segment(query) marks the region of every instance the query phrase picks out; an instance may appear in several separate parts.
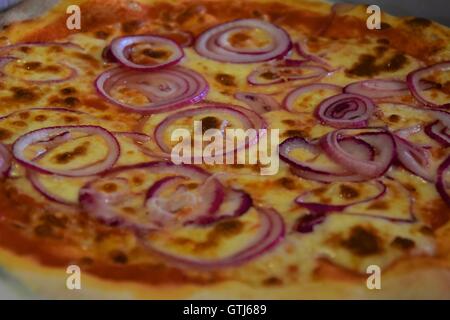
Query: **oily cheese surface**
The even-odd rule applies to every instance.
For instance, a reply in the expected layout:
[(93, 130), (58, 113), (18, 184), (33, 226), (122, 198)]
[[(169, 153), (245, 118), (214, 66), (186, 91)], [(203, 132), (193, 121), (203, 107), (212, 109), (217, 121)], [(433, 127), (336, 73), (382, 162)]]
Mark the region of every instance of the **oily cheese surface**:
[[(397, 166), (392, 167), (387, 178), (380, 179), (388, 188), (386, 195), (373, 206), (361, 205), (344, 214), (332, 214), (310, 234), (295, 232), (296, 221), (310, 212), (294, 203), (294, 199), (303, 192), (322, 189), (320, 197), (312, 199), (339, 204), (339, 183), (325, 185), (295, 176), (281, 160), (278, 174), (262, 177), (257, 166), (201, 166), (217, 176), (225, 186), (247, 191), (257, 206), (275, 208), (283, 218), (287, 232), (282, 242), (268, 253), (239, 266), (208, 271), (180, 267), (147, 250), (130, 230), (107, 226), (86, 215), (76, 206), (63, 206), (45, 199), (31, 184), (23, 166), (15, 164), (12, 169), (12, 178), (0, 182), (0, 266), (32, 290), (47, 296), (133, 298), (325, 298), (370, 297), (400, 298), (405, 297), (450, 298), (449, 209), (440, 198), (433, 185)], [(21, 42), (71, 42), (77, 46), (16, 47), (7, 53), (20, 58), (6, 65), (0, 87), (0, 141), (10, 145), (20, 136), (30, 131), (51, 126), (72, 125), (100, 125), (114, 133), (135, 131), (139, 123), (143, 132), (151, 135), (156, 125), (171, 113), (164, 113), (142, 118), (139, 114), (125, 111), (99, 96), (93, 84), (98, 74), (114, 66), (101, 58), (102, 50), (118, 35), (152, 33), (164, 35), (172, 29), (180, 29), (197, 35), (208, 27), (237, 18), (255, 18), (266, 19), (284, 28), (294, 41), (306, 39), (310, 51), (323, 57), (337, 69), (320, 82), (344, 86), (352, 82), (372, 78), (404, 78), (410, 72), (422, 66), (450, 59), (449, 48), (450, 31), (443, 26), (418, 18), (396, 18), (383, 14), (383, 30), (370, 31), (365, 28), (365, 8), (358, 6), (330, 15), (330, 4), (317, 1), (199, 1), (148, 1), (69, 1), (80, 4), (83, 16), (82, 32), (68, 31), (65, 24), (67, 1), (62, 1), (46, 15), (34, 20), (13, 24), (2, 31), (1, 40), (4, 46)], [(242, 216), (206, 227), (189, 226), (154, 235), (151, 240), (155, 246), (175, 254), (210, 259), (232, 254), (240, 244), (253, 240), (260, 217), (253, 207)], [(219, 63), (200, 56), (189, 46), (180, 64), (202, 74), (211, 86), (206, 100), (248, 107), (234, 98), (234, 93), (241, 91), (271, 94), (279, 103), (292, 90), (304, 83), (295, 81), (267, 86), (250, 86), (246, 76), (261, 64), (243, 64)], [(269, 128), (280, 129), (280, 142), (295, 135), (315, 140), (334, 129), (318, 122), (313, 113), (317, 103), (333, 94), (325, 90), (300, 97), (295, 101), (293, 112), (279, 110), (263, 114)], [(432, 121), (431, 116), (422, 110), (409, 107), (415, 100), (407, 95), (399, 101), (385, 101), (377, 105), (377, 116), (370, 120), (369, 126), (387, 126), (393, 131)], [(76, 204), (79, 190), (88, 179), (36, 174), (38, 179), (54, 195)], [(117, 165), (130, 165), (155, 160), (151, 153), (145, 153), (130, 138), (119, 136), (121, 154)], [(76, 263), (86, 275), (84, 289), (76, 294), (65, 289), (65, 267)], [(365, 273), (368, 265), (379, 265), (383, 271), (383, 290), (376, 292), (367, 289)], [(434, 160), (445, 159), (450, 153), (420, 132), (411, 139), (429, 147)], [(86, 157), (71, 163), (76, 167), (104, 156), (103, 141), (91, 141)], [(87, 142), (81, 138), (56, 148), (41, 163), (51, 164), (52, 156), (73, 150)], [(363, 199), (377, 192), (373, 182), (348, 184)], [(36, 82), (51, 76), (67, 77), (73, 68), (78, 76), (68, 81), (47, 85)], [(449, 102), (449, 92), (445, 88), (431, 91), (434, 100), (444, 103)], [(411, 218), (410, 197), (414, 197), (414, 214), (417, 219), (414, 223), (395, 223), (378, 217), (407, 220)], [(144, 189), (161, 177), (136, 170), (136, 176), (145, 176)], [(153, 151), (158, 147), (150, 140), (145, 147)]]

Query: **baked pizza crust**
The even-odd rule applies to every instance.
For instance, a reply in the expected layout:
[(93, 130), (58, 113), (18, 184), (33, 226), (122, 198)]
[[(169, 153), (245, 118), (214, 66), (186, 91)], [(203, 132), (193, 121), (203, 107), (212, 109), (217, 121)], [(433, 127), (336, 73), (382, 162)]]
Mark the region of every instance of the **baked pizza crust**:
[[(82, 290), (68, 290), (66, 286), (67, 274), (65, 268), (45, 266), (30, 256), (18, 254), (4, 248), (0, 248), (0, 265), (12, 276), (38, 295), (43, 297), (76, 299), (83, 298), (132, 299), (138, 298), (151, 299), (314, 299), (417, 299), (421, 298), (432, 299), (450, 299), (450, 238), (450, 227), (448, 223), (437, 231), (437, 240), (439, 248), (436, 257), (408, 257), (389, 266), (382, 274), (382, 290), (369, 290), (366, 286), (367, 275), (351, 272), (326, 261), (319, 263), (317, 278), (306, 280), (294, 285), (284, 284), (280, 286), (253, 286), (235, 281), (223, 281), (213, 284), (190, 284), (154, 285), (100, 278), (82, 271)], [(68, 3), (63, 1), (45, 18), (11, 26), (6, 31), (13, 41), (25, 34), (14, 32), (18, 30), (24, 31), (40, 27), (59, 16), (58, 12)], [(450, 59), (444, 49), (428, 57), (429, 61)], [(2, 21), (12, 22), (11, 17), (21, 19), (20, 15), (9, 14)], [(444, 27), (439, 27), (436, 32), (450, 34)], [(395, 21), (396, 18), (386, 16), (387, 21)], [(47, 6), (55, 1), (46, 1)], [(68, 1), (71, 3), (84, 1)]]

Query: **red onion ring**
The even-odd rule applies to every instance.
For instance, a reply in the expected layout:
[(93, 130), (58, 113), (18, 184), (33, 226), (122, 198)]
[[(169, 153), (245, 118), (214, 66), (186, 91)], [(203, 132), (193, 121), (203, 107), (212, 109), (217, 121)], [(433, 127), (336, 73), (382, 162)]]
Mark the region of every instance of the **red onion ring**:
[(365, 199), (346, 204), (338, 205), (326, 203), (326, 204), (319, 202), (308, 202), (303, 199), (313, 191), (308, 191), (302, 194), (295, 199), (295, 202), (299, 205), (308, 209), (315, 213), (341, 212), (348, 208), (348, 207), (376, 200), (383, 196), (386, 192), (387, 188), (385, 184), (379, 181), (376, 181), (376, 185), (378, 189), (378, 193)]
[(280, 105), (274, 98), (269, 95), (257, 93), (243, 92), (237, 92), (234, 96), (236, 99), (245, 103), (255, 111), (259, 114), (263, 114), (267, 112), (278, 110), (280, 109)]
[[(56, 174), (64, 176), (75, 177), (86, 176), (98, 174), (110, 169), (115, 164), (119, 157), (120, 153), (120, 147), (118, 142), (114, 136), (108, 131), (101, 127), (84, 125), (86, 126), (61, 126), (49, 127), (35, 130), (27, 133), (18, 138), (14, 143), (12, 148), (14, 157), (16, 161), (28, 168), (42, 173), (51, 174)], [(90, 135), (100, 135), (105, 141), (109, 147), (110, 151), (105, 159), (89, 166), (76, 169), (64, 170), (53, 169), (47, 168), (25, 157), (24, 152), (27, 147), (33, 144), (43, 141), (47, 141), (56, 135), (66, 132), (74, 132), (72, 131), (86, 133)]]
[[(261, 129), (266, 127), (265, 121), (258, 114), (251, 110), (242, 107), (217, 103), (203, 103), (205, 104), (200, 104), (195, 108), (188, 109), (172, 114), (167, 117), (157, 125), (154, 131), (154, 140), (162, 151), (167, 154), (171, 153), (172, 148), (164, 142), (164, 134), (166, 130), (170, 125), (170, 124), (179, 119), (190, 117), (204, 113), (213, 112), (221, 112), (232, 115), (238, 119), (243, 125), (243, 131), (251, 128), (256, 129)], [(248, 142), (245, 146), (245, 149), (258, 141), (258, 135), (253, 140)], [(226, 154), (225, 149), (222, 155)], [(232, 150), (233, 153), (238, 150)]]
[[(349, 93), (362, 95), (374, 99), (380, 99), (392, 97), (402, 96), (409, 95), (410, 91), (406, 82), (401, 80), (389, 79), (371, 79), (369, 80), (365, 80), (352, 83), (348, 85), (344, 88), (344, 93)], [(434, 84), (428, 83), (430, 82), (420, 81), (420, 86), (422, 90), (426, 90), (432, 88)]]
[[(292, 46), (290, 38), (287, 32), (280, 28), (266, 21), (254, 19), (240, 19), (218, 25), (203, 32), (196, 40), (194, 47), (198, 54), (210, 59), (224, 62), (239, 63), (250, 63), (266, 61), (282, 57), (288, 53)], [(271, 44), (263, 48), (248, 49), (236, 48), (228, 41), (228, 36), (230, 32), (234, 32), (238, 30), (246, 30), (255, 28), (261, 29), (270, 34), (272, 40)]]
[[(182, 67), (174, 67), (152, 72), (151, 73), (123, 68), (116, 68), (108, 70), (101, 74), (95, 82), (98, 93), (112, 103), (132, 112), (137, 112), (143, 114), (150, 114), (171, 111), (190, 104), (194, 104), (204, 99), (208, 92), (209, 88), (208, 84), (204, 78), (196, 72)], [(144, 95), (148, 97), (152, 102), (141, 106), (125, 103), (111, 96), (111, 90), (118, 85), (122, 85), (139, 90)]]
[[(317, 157), (322, 151), (320, 144), (313, 144), (302, 138), (298, 137), (293, 137), (284, 141), (279, 147), (279, 155), (282, 160), (290, 165), (291, 165), (293, 173), (301, 177), (309, 180), (313, 180), (321, 182), (336, 182), (340, 181), (355, 182), (368, 180), (367, 178), (361, 175), (354, 174), (340, 166), (336, 166), (335, 162), (330, 162), (329, 166), (313, 164), (313, 162), (303, 161), (293, 158), (290, 154), (291, 151), (298, 148), (307, 150), (313, 153)], [(363, 141), (353, 137), (346, 137), (345, 140), (340, 139), (341, 146), (346, 150), (361, 159), (368, 161), (374, 158), (373, 150), (370, 145)]]
[(7, 176), (10, 170), (12, 161), (12, 157), (10, 151), (4, 145), (0, 143), (0, 177), (2, 178)]
[(367, 127), (368, 121), (373, 113), (375, 106), (372, 100), (366, 97), (359, 95), (345, 93), (330, 97), (321, 102), (316, 109), (315, 112), (316, 117), (323, 123), (336, 128), (362, 128)]
[(442, 163), (439, 167), (437, 171), (437, 175), (436, 186), (437, 191), (440, 195), (444, 202), (450, 207), (450, 195), (448, 189), (448, 183), (449, 182), (445, 181), (445, 177), (450, 167), (450, 157), (449, 155)]
[(291, 112), (295, 111), (294, 110), (294, 104), (297, 98), (304, 93), (316, 90), (332, 90), (336, 92), (336, 94), (341, 93), (342, 91), (342, 87), (336, 85), (323, 83), (312, 83), (314, 84), (310, 84), (298, 87), (288, 93), (288, 94), (284, 99), (282, 103), (282, 106), (287, 110)]
[(403, 138), (399, 137), (398, 135), (394, 135), (394, 139), (396, 144), (396, 157), (405, 168), (416, 175), (419, 176), (428, 181), (433, 182), (435, 181), (434, 173), (430, 172), (429, 163), (430, 155), (428, 151), (424, 148), (416, 145)]
[[(247, 82), (252, 85), (269, 85), (281, 83), (289, 81), (304, 80), (318, 80), (324, 77), (328, 74), (327, 70), (320, 66), (308, 65), (301, 65), (299, 66), (264, 66), (257, 69), (251, 72), (247, 78)], [(266, 73), (270, 74), (270, 79), (262, 79)], [(305, 71), (309, 71), (313, 73), (301, 74), (301, 73)], [(295, 74), (296, 72), (300, 74)]]
[(395, 155), (395, 143), (391, 134), (386, 131), (371, 132), (361, 133), (357, 135), (357, 138), (364, 141), (372, 146), (375, 150), (375, 158), (372, 160), (363, 160), (351, 154), (340, 146), (339, 141), (340, 136), (346, 130), (338, 130), (329, 133), (320, 139), (320, 142), (323, 149), (328, 156), (349, 171), (362, 176), (374, 178), (383, 175), (391, 165)]
[[(201, 203), (196, 204), (196, 212), (194, 217), (182, 217), (183, 223), (186, 224), (196, 223), (196, 221), (202, 221), (202, 219), (207, 219), (213, 216), (221, 206), (224, 200), (225, 192), (221, 183), (216, 178), (209, 177), (199, 188), (199, 192), (202, 197)], [(163, 210), (152, 210), (152, 205), (157, 204), (156, 201), (160, 199), (161, 194), (165, 188), (180, 185), (185, 179), (184, 177), (176, 176), (162, 178), (156, 182), (147, 190), (144, 206), (149, 209), (152, 223), (161, 227), (169, 223), (175, 224), (177, 217), (171, 212), (164, 208), (157, 208)], [(168, 200), (171, 205), (172, 198), (175, 195), (172, 193), (167, 200)], [(154, 211), (159, 211), (159, 214), (153, 215)]]
[(300, 41), (296, 43), (295, 43), (294, 47), (299, 55), (303, 58), (323, 65), (329, 68), (331, 68), (330, 64), (327, 61), (320, 57), (316, 55), (309, 53), (305, 46), (305, 44)]
[(444, 71), (450, 71), (450, 61), (444, 61), (446, 62), (441, 62), (433, 65), (417, 69), (417, 70), (413, 71), (407, 75), (407, 84), (412, 94), (418, 101), (426, 106), (435, 107), (439, 105), (425, 97), (421, 93), (422, 89), (420, 85), (422, 78), (428, 74), (438, 71), (446, 72)]
[[(171, 66), (179, 62), (184, 56), (183, 49), (174, 41), (170, 39), (159, 36), (151, 35), (136, 35), (132, 36), (125, 36), (114, 39), (111, 43), (110, 50), (112, 54), (120, 63), (129, 68), (143, 70), (152, 71)], [(132, 61), (130, 57), (129, 52), (134, 46), (139, 44), (148, 44), (152, 46), (159, 45), (164, 45), (171, 48), (172, 54), (166, 61), (155, 64), (147, 65), (149, 64), (139, 64)]]
[(234, 253), (222, 258), (214, 259), (204, 259), (187, 257), (173, 254), (158, 248), (145, 238), (146, 234), (141, 236), (142, 244), (150, 251), (162, 257), (170, 263), (181, 266), (199, 269), (210, 269), (230, 267), (242, 264), (260, 256), (268, 252), (284, 239), (285, 235), (285, 227), (283, 219), (274, 209), (257, 208), (261, 220), (260, 227), (258, 234), (248, 245)]
[(450, 128), (440, 121), (439, 120), (434, 122), (427, 125), (424, 130), (427, 135), (431, 138), (436, 141), (440, 144), (445, 147), (450, 147)]

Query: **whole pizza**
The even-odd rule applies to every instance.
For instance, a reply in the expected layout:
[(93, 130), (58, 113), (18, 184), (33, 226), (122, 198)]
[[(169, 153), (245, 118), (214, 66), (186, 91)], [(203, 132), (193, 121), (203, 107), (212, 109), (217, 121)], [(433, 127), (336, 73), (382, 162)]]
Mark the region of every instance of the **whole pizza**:
[(319, 1), (153, 0), (62, 0), (40, 17), (5, 25), (0, 36), (0, 274), (33, 294), (41, 297), (94, 298), (207, 299), (450, 298), (450, 29), (426, 19), (413, 17), (396, 18), (380, 11), (376, 6), (337, 4)]

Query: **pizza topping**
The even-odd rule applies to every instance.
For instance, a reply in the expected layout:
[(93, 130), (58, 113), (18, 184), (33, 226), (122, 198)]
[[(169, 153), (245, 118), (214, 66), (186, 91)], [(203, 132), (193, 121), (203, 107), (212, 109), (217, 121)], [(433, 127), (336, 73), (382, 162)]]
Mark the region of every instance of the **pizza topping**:
[(255, 111), (259, 114), (261, 114), (272, 111), (279, 110), (280, 106), (278, 102), (273, 98), (269, 95), (257, 93), (243, 92), (238, 92), (233, 96), (237, 99), (245, 103)]
[[(375, 99), (379, 99), (392, 97), (409, 95), (410, 93), (408, 86), (406, 82), (401, 80), (375, 79), (365, 80), (352, 83), (348, 85), (344, 88), (344, 92), (349, 93), (361, 95)], [(434, 87), (435, 85), (433, 83), (426, 81), (421, 81), (420, 86), (422, 90), (426, 90)]]
[(439, 120), (434, 122), (427, 125), (424, 130), (427, 135), (445, 147), (450, 147), (450, 128), (446, 125), (440, 121)]
[(213, 258), (204, 258), (188, 255), (182, 253), (170, 251), (165, 248), (158, 245), (152, 240), (151, 235), (142, 235), (142, 242), (149, 251), (158, 255), (164, 258), (173, 264), (185, 267), (189, 267), (199, 269), (210, 269), (230, 267), (242, 264), (263, 254), (274, 248), (285, 236), (285, 226), (282, 218), (274, 209), (256, 208), (258, 215), (258, 220), (255, 235), (244, 243), (240, 242), (241, 246), (236, 249), (232, 252), (225, 255)]
[[(363, 194), (369, 194), (368, 197), (360, 199), (352, 199), (358, 197), (358, 194), (355, 189), (345, 184), (331, 185), (328, 189), (326, 194), (321, 194), (318, 198), (314, 190), (305, 192), (294, 200), (299, 205), (306, 208), (315, 213), (339, 212), (343, 211), (349, 207), (379, 199), (386, 194), (386, 186), (383, 182), (376, 181), (373, 186), (363, 185), (357, 185), (358, 189), (364, 191)], [(327, 200), (328, 200), (327, 196), (337, 200), (338, 203), (334, 204)], [(334, 197), (332, 195), (338, 191), (340, 196)]]
[(437, 175), (436, 188), (438, 192), (447, 205), (450, 206), (450, 194), (449, 190), (450, 182), (450, 156), (438, 167)]
[[(213, 115), (217, 118), (224, 120), (227, 127), (231, 126), (245, 130), (252, 128), (257, 129), (265, 128), (266, 124), (260, 115), (251, 110), (242, 107), (217, 103), (203, 103), (194, 108), (187, 109), (170, 115), (157, 125), (154, 131), (155, 140), (160, 149), (169, 155), (172, 151), (172, 147), (167, 143), (166, 134), (169, 128), (173, 128), (187, 119), (190, 121), (201, 120), (212, 117), (209, 115)], [(243, 145), (237, 144), (236, 148), (232, 150), (226, 150), (234, 153), (237, 149), (246, 148), (258, 141), (258, 134), (253, 137), (250, 137), (248, 142)], [(199, 151), (202, 156), (201, 150), (196, 150), (196, 146), (194, 145), (193, 157), (195, 163), (195, 156)], [(223, 146), (225, 146), (228, 138), (224, 136)], [(223, 148), (221, 156), (225, 154), (226, 148)], [(220, 154), (215, 154), (216, 158)], [(216, 120), (215, 122), (215, 128), (217, 125)], [(221, 128), (222, 126), (223, 122), (221, 122)]]
[(150, 35), (141, 35), (139, 36), (128, 36), (116, 38), (111, 42), (110, 49), (111, 54), (123, 65), (130, 68), (142, 70), (156, 70), (176, 64), (184, 57), (184, 53), (181, 47), (179, 47), (177, 43), (170, 39), (158, 36)]
[(382, 247), (381, 239), (371, 230), (361, 226), (357, 226), (352, 229), (348, 238), (342, 240), (341, 243), (343, 246), (355, 254), (360, 256), (364, 256), (371, 255), (379, 253), (383, 250)]
[(324, 222), (326, 218), (326, 214), (322, 212), (312, 212), (303, 216), (298, 219), (294, 228), (294, 230), (300, 233), (309, 233), (314, 231), (315, 226), (319, 225)]
[[(448, 81), (448, 73), (450, 69), (450, 61), (435, 64), (431, 66), (421, 68), (414, 71), (408, 74), (407, 79), (407, 84), (412, 94), (418, 101), (426, 106), (432, 107), (436, 107), (441, 104), (433, 100), (432, 91), (430, 95), (426, 95), (422, 92), (424, 91), (420, 84), (422, 80), (429, 80), (426, 78), (431, 76), (436, 77), (440, 77), (436, 80)], [(447, 77), (444, 75), (446, 73)]]
[(430, 167), (430, 154), (428, 150), (420, 146), (414, 144), (403, 138), (398, 135), (394, 135), (395, 142), (396, 146), (396, 157), (402, 164), (406, 169), (428, 181), (435, 181), (434, 173)]
[(235, 78), (231, 75), (223, 73), (220, 73), (215, 76), (216, 81), (225, 86), (231, 86), (231, 87), (236, 85), (235, 82)]
[(300, 56), (308, 61), (314, 62), (322, 65), (328, 67), (326, 68), (331, 68), (331, 67), (327, 61), (321, 57), (313, 54), (309, 53), (306, 47), (306, 43), (303, 41), (298, 41), (294, 46), (297, 52)]
[(333, 96), (325, 100), (316, 108), (315, 113), (316, 117), (322, 122), (336, 128), (362, 128), (366, 127), (371, 116), (375, 108), (373, 101), (369, 98), (360, 95), (344, 93), (339, 95)]
[(109, 101), (127, 110), (144, 114), (156, 113), (170, 111), (191, 104), (198, 102), (205, 97), (209, 89), (208, 83), (201, 75), (191, 70), (181, 67), (174, 67), (152, 72), (146, 72), (117, 67), (106, 71), (99, 76), (96, 81), (96, 86), (99, 93)]
[(278, 65), (264, 65), (261, 67), (259, 67), (255, 70), (251, 72), (247, 78), (248, 83), (255, 85), (270, 85), (289, 81), (302, 80), (306, 80), (310, 81), (314, 80), (318, 80), (328, 75), (328, 71), (321, 66), (309, 65), (292, 66)]
[(207, 30), (198, 37), (194, 45), (197, 52), (201, 55), (210, 59), (226, 62), (237, 63), (250, 63), (266, 61), (282, 57), (288, 53), (292, 46), (289, 35), (282, 29), (266, 21), (255, 19), (242, 19), (218, 25)]
[(330, 133), (321, 138), (320, 142), (323, 149), (326, 154), (342, 166), (353, 173), (372, 178), (380, 176), (386, 172), (392, 163), (395, 153), (395, 145), (394, 140), (391, 134), (385, 131), (371, 132), (362, 133), (357, 135), (357, 138), (369, 144), (375, 151), (375, 155), (374, 159), (368, 160), (362, 160), (361, 157), (356, 156), (343, 149), (339, 142), (339, 139), (345, 130), (337, 130)]
[[(44, 128), (32, 131), (23, 135), (17, 139), (13, 146), (14, 159), (29, 169), (44, 173), (75, 177), (93, 175), (103, 172), (111, 168), (116, 162), (120, 154), (120, 148), (116, 139), (110, 132), (103, 128), (98, 126), (59, 126)], [(83, 156), (81, 160), (76, 161), (79, 154), (87, 154), (86, 146), (89, 144), (89, 140), (94, 138), (96, 151), (91, 150), (88, 154), (100, 156), (99, 160), (95, 158), (92, 164), (92, 159), (88, 159), (91, 163), (87, 162), (84, 158), (92, 158)], [(63, 153), (59, 153), (55, 156), (54, 151), (58, 152), (61, 148)], [(79, 166), (72, 165), (72, 161), (76, 163), (81, 162)], [(71, 139), (67, 139), (67, 133), (70, 133)], [(49, 158), (54, 160), (49, 161)]]
[[(330, 92), (334, 95), (342, 92), (342, 88), (336, 85), (323, 83), (315, 83), (313, 84), (305, 85), (298, 87), (290, 92), (288, 94), (283, 101), (282, 105), (285, 109), (289, 111), (294, 112), (296, 103), (299, 98), (307, 94), (307, 98), (305, 100), (311, 97), (316, 94), (322, 95), (326, 91)], [(304, 101), (302, 98), (302, 102)], [(310, 93), (313, 92), (313, 94)]]
[(391, 242), (391, 246), (403, 250), (409, 250), (415, 247), (415, 243), (414, 241), (410, 239), (397, 236), (397, 237), (393, 238), (395, 239)]
[[(287, 163), (291, 165), (293, 169), (293, 173), (303, 178), (322, 182), (345, 181), (363, 181), (368, 179), (363, 176), (355, 174), (345, 169), (328, 158), (317, 141), (311, 142), (299, 137), (293, 137), (284, 141), (279, 147), (280, 158)], [(339, 140), (341, 147), (363, 160), (370, 161), (374, 156), (372, 147), (363, 141), (352, 137)]]
[(8, 173), (10, 171), (11, 165), (11, 161), (12, 159), (10, 151), (2, 144), (0, 142), (0, 177), (5, 177)]

